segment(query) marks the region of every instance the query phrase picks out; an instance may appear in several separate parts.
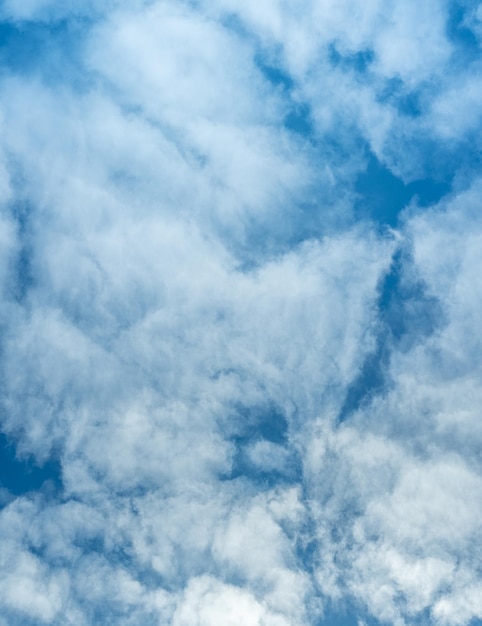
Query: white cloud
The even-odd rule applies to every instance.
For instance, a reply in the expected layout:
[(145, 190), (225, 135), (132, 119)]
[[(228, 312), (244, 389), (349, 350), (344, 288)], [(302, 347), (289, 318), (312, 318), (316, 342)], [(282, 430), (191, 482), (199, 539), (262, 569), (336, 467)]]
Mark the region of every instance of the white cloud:
[[(0, 602), (9, 617), (55, 624), (142, 623), (279, 626), (312, 624), (326, 600), (356, 599), (374, 616), (395, 624), (409, 623), (425, 610), (441, 624), (464, 624), (481, 614), (480, 600), (480, 419), (480, 186), (476, 183), (425, 213), (413, 204), (396, 234), (382, 235), (367, 221), (353, 226), (354, 180), (366, 164), (365, 145), (407, 181), (425, 170), (417, 138), (439, 141), (443, 151), (477, 128), (477, 81), (471, 68), (459, 78), (451, 64), (455, 43), (448, 41), (446, 4), (389, 2), (296, 3), (273, 1), (265, 3), (118, 3), (105, 5), (96, 24), (87, 24), (74, 61), (85, 74), (85, 84), (59, 85), (41, 63), (32, 74), (5, 70), (0, 82), (3, 142), (0, 176), (0, 278), (2, 282), (2, 430), (15, 440), (19, 456), (44, 461), (54, 454), (62, 466), (63, 492), (1, 498), (0, 525), (5, 542)], [(378, 306), (380, 289), (398, 246), (402, 253), (402, 287), (420, 291), (440, 305), (437, 326), (396, 343)], [(5, 2), (2, 15), (13, 21), (54, 20), (97, 14), (91, 4), (30, 2), (18, 6)], [(336, 423), (367, 358), (381, 352), (388, 386)], [(309, 138), (289, 127), (286, 118), (296, 105), (306, 105), (313, 131)], [(415, 91), (421, 98), (421, 116), (408, 119), (396, 100)], [(464, 119), (453, 116), (459, 85), (464, 85)], [(286, 86), (271, 79), (266, 65), (286, 73)], [(401, 85), (397, 98), (382, 98), (389, 81)], [(363, 54), (368, 70), (356, 67)]]
[(388, 371), (392, 385), (352, 416), (350, 420), (333, 431), (320, 421), (309, 437), (306, 474), (310, 487), (320, 546), (318, 557), (318, 580), (327, 593), (336, 598), (347, 591), (366, 604), (370, 612), (380, 619), (396, 623), (409, 623), (414, 616), (428, 610), (442, 624), (464, 624), (480, 616), (480, 607), (474, 599), (480, 575), (480, 529), (482, 478), (478, 452), (481, 431), (478, 425), (480, 397), (480, 331), (476, 312), (481, 307), (477, 268), (480, 252), (479, 183), (472, 188), (449, 199), (436, 209), (415, 216), (406, 223), (413, 247), (414, 264), (406, 266), (405, 281), (415, 283), (421, 279), (428, 294), (438, 298), (442, 311), (439, 327), (407, 349), (403, 344), (392, 348)]

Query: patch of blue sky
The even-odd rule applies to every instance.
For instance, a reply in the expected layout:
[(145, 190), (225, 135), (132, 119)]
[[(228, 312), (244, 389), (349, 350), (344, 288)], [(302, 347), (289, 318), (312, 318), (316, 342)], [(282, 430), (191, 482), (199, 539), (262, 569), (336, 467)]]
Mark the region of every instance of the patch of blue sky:
[[(316, 626), (387, 626), (392, 622), (389, 620), (377, 620), (364, 608), (348, 601), (344, 606), (338, 606), (334, 603), (328, 606), (322, 619), (316, 622)], [(418, 614), (411, 616), (410, 623), (414, 626), (429, 626), (435, 622), (434, 618), (429, 610), (425, 610)], [(470, 622), (467, 626), (482, 626), (482, 620), (476, 619)]]
[[(85, 612), (85, 617), (92, 624), (106, 624), (128, 619), (135, 624), (136, 616), (136, 608), (126, 609), (124, 603), (120, 602), (116, 603), (113, 601), (99, 601), (94, 606), (90, 605), (83, 607)], [(151, 615), (144, 613), (136, 619), (142, 619), (142, 623), (146, 626), (157, 626), (158, 622), (158, 617), (153, 611)]]
[(449, 16), (447, 22), (447, 33), (450, 39), (456, 46), (455, 58), (458, 63), (464, 63), (480, 60), (480, 43), (475, 33), (470, 27), (470, 21), (479, 6), (478, 2), (470, 0), (466, 2), (459, 2), (452, 0), (449, 6)]
[(276, 487), (294, 485), (298, 484), (302, 476), (301, 460), (291, 451), (278, 445), (265, 446), (263, 441), (258, 440), (247, 444), (241, 441), (235, 441), (236, 450), (233, 456), (231, 470), (228, 475), (222, 475), (223, 480), (245, 479), (251, 483), (256, 484), (258, 489), (268, 490)]
[(235, 415), (230, 420), (235, 431), (235, 437), (244, 442), (251, 441), (254, 439), (262, 439), (277, 444), (283, 444), (287, 442), (288, 434), (288, 423), (286, 417), (275, 407), (270, 405), (261, 407), (239, 407)]
[(296, 85), (292, 77), (279, 66), (269, 65), (261, 54), (256, 57), (257, 65), (266, 79), (273, 85), (282, 91), (286, 99), (288, 111), (284, 119), (284, 127), (290, 131), (298, 134), (308, 141), (316, 141), (314, 134), (314, 128), (309, 105), (295, 97)]
[(272, 65), (266, 62), (262, 55), (257, 55), (256, 60), (258, 66), (265, 77), (276, 87), (281, 87), (284, 91), (289, 92), (294, 89), (295, 83), (292, 77), (285, 71), (281, 67)]
[(87, 33), (90, 21), (86, 18), (66, 19), (55, 22), (22, 22), (18, 23), (9, 21), (0, 22), (0, 72), (13, 76), (27, 76), (40, 78), (47, 83), (62, 85), (68, 85), (70, 89), (83, 89), (91, 82), (87, 72), (78, 64), (78, 54), (83, 44), (83, 36)]
[[(299, 482), (302, 472), (301, 461), (295, 451), (290, 449), (288, 425), (286, 417), (274, 406), (249, 408), (240, 407), (228, 427), (232, 432), (229, 438), (234, 447), (231, 471), (227, 475), (223, 475), (224, 480), (243, 478), (268, 488), (281, 484), (291, 484)], [(224, 431), (224, 436), (228, 436), (228, 432)]]
[(378, 102), (391, 105), (401, 114), (410, 118), (417, 118), (423, 113), (423, 106), (422, 102), (424, 95), (424, 89), (416, 89), (412, 90), (408, 89), (404, 82), (398, 77), (393, 77), (383, 81), (377, 92), (377, 98)]
[(37, 491), (58, 496), (62, 490), (62, 472), (59, 460), (52, 458), (40, 465), (32, 456), (18, 456), (14, 441), (0, 432), (0, 488), (5, 489), (15, 497)]
[(32, 205), (28, 202), (17, 201), (11, 208), (11, 212), (16, 224), (19, 242), (18, 252), (14, 263), (15, 270), (12, 274), (10, 289), (13, 297), (17, 302), (23, 302), (27, 296), (28, 292), (34, 286), (34, 273), (32, 261), (32, 235), (30, 232), (30, 222), (32, 211)]
[(19, 612), (14, 610), (5, 609), (2, 614), (2, 617), (9, 626), (39, 626), (40, 623), (38, 619), (34, 618), (31, 618), (26, 615), (19, 615)]
[(315, 626), (381, 626), (380, 622), (374, 619), (365, 611), (360, 608), (357, 609), (349, 604), (346, 606), (337, 606), (333, 604), (326, 609), (322, 618), (316, 622)]
[(451, 189), (451, 180), (439, 180), (429, 177), (404, 183), (402, 179), (396, 176), (385, 166), (380, 163), (374, 154), (369, 154), (367, 168), (359, 174), (354, 187), (358, 195), (358, 199), (355, 206), (355, 211), (360, 219), (369, 218), (383, 225), (396, 226), (403, 211), (413, 202), (422, 207), (436, 204), (441, 198), (449, 193)]
[(389, 363), (392, 350), (407, 350), (443, 326), (445, 318), (440, 302), (433, 296), (427, 294), (426, 287), (422, 281), (408, 278), (412, 262), (410, 250), (401, 247), (394, 255), (391, 267), (380, 285), (380, 295), (378, 303), (379, 318), (375, 349), (368, 354), (357, 377), (347, 390), (345, 401), (339, 415), (339, 421), (343, 422), (354, 412), (366, 406), (376, 397), (388, 391), (394, 383), (389, 377)]
[(336, 42), (329, 44), (328, 57), (332, 65), (346, 71), (353, 71), (358, 74), (363, 74), (368, 71), (375, 58), (373, 50), (368, 48), (366, 49), (351, 53), (343, 53), (338, 50)]
[(328, 57), (332, 66), (346, 73), (353, 73), (361, 84), (375, 83), (378, 102), (388, 103), (404, 116), (415, 118), (422, 114), (423, 108), (421, 101), (423, 94), (423, 89), (410, 90), (401, 78), (396, 76), (381, 81), (375, 77), (371, 70), (375, 59), (375, 54), (373, 50), (367, 49), (351, 53), (342, 53), (337, 48), (336, 41), (329, 46)]

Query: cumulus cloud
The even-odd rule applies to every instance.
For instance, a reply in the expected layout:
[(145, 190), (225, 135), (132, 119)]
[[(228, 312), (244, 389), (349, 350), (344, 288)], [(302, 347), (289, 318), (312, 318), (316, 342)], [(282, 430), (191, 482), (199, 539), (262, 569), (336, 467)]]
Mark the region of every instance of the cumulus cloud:
[[(0, 149), (1, 427), (19, 458), (40, 465), (55, 460), (61, 474), (38, 489), (1, 493), (1, 611), (8, 623), (301, 626), (323, 622), (330, 611), (354, 610), (353, 621), (405, 624), (424, 618), (449, 626), (482, 619), (480, 422), (481, 188), (476, 176), (478, 64), (474, 50), (480, 16), (474, 7), (436, 2), (307, 2), (171, 2), (60, 3), (49, 1), (3, 2), (0, 13), (8, 36), (0, 81)], [(400, 204), (395, 221), (362, 211), (360, 176), (370, 175), (377, 190), (386, 171), (405, 191), (418, 178), (420, 190), (443, 181), (450, 194), (427, 202), (416, 196)], [(15, 46), (21, 31), (37, 52), (26, 63)], [(52, 53), (65, 48), (66, 32), (74, 39), (63, 58)], [(51, 46), (43, 47), (37, 33), (48, 35)]]

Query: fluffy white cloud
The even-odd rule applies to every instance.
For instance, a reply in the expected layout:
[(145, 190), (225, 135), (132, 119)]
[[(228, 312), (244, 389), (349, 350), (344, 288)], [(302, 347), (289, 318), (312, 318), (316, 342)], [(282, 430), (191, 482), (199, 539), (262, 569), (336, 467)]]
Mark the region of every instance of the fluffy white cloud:
[[(2, 3), (3, 18), (28, 29), (28, 21), (57, 22), (89, 16), (71, 61), (84, 76), (63, 84), (42, 56), (34, 71), (6, 68), (0, 80), (3, 157), (0, 162), (0, 277), (2, 289), (2, 430), (14, 440), (20, 459), (59, 460), (63, 490), (1, 497), (0, 527), (3, 540), (0, 603), (9, 620), (53, 624), (131, 624), (301, 626), (320, 618), (325, 601), (353, 600), (379, 619), (402, 625), (427, 612), (442, 625), (464, 624), (481, 615), (480, 530), (482, 479), (479, 457), (481, 254), (480, 187), (466, 170), (457, 173), (453, 196), (426, 212), (412, 203), (396, 232), (384, 232), (365, 218), (353, 224), (356, 177), (366, 167), (365, 145), (406, 181), (421, 175), (428, 164), (421, 143), (436, 142), (447, 155), (478, 126), (476, 73), (473, 66), (458, 77), (455, 42), (449, 37), (446, 3), (314, 2), (211, 2), (200, 3), (164, 2), (114, 2), (97, 9), (90, 4), (42, 2)], [(390, 330), (380, 299), (389, 269), (398, 262), (400, 293), (424, 294), (399, 310), (415, 319), (400, 341)], [(369, 360), (378, 358), (386, 386), (373, 389), (357, 407), (348, 404)], [(300, 132), (289, 116), (302, 110), (309, 132)], [(406, 113), (403, 98), (419, 98), (419, 113)], [(437, 303), (436, 317), (423, 325), (426, 302)], [(453, 113), (462, 84), (464, 116)]]
[(402, 624), (429, 610), (434, 620), (444, 624), (462, 624), (481, 616), (480, 605), (474, 600), (480, 575), (480, 517), (482, 513), (482, 474), (478, 452), (480, 444), (480, 347), (477, 315), (481, 302), (478, 273), (474, 273), (480, 253), (479, 183), (435, 209), (406, 222), (413, 247), (413, 266), (407, 266), (405, 280), (411, 282), (422, 280), (428, 293), (440, 299), (442, 316), (439, 328), (407, 349), (403, 343), (392, 349), (388, 373), (392, 382), (389, 388), (355, 413), (348, 422), (333, 430), (321, 421), (314, 429), (308, 448), (306, 475), (313, 494), (313, 509), (319, 532), (318, 578), (325, 591), (336, 598), (345, 590), (363, 601), (371, 612), (383, 620)]
[(250, 594), (244, 590), (204, 577), (193, 580), (185, 593), (182, 603), (175, 613), (172, 624), (176, 626), (186, 626), (190, 625), (203, 626), (220, 626), (225, 624), (231, 626), (286, 626), (290, 623), (280, 615), (271, 614)]

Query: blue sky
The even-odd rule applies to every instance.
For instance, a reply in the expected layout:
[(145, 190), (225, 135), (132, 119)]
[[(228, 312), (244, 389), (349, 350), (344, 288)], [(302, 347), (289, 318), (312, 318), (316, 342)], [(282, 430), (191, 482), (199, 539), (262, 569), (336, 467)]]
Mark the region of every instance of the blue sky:
[(110, 0), (104, 3), (46, 0), (0, 1), (0, 580), (0, 625), (168, 624), (174, 626), (479, 626), (482, 622), (481, 328), (482, 286), (481, 71), (482, 5), (471, 1), (359, 0), (257, 1)]

